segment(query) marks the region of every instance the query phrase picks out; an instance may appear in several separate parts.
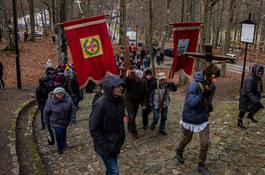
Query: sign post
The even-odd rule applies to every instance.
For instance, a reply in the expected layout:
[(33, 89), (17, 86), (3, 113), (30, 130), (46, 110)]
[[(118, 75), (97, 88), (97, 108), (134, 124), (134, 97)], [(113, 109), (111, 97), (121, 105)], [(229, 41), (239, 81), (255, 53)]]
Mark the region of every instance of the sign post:
[(246, 43), (245, 55), (244, 60), (244, 64), (242, 73), (241, 88), (243, 88), (244, 78), (245, 73), (245, 69), (247, 53), (248, 43), (253, 44), (254, 42), (255, 28), (257, 24), (251, 20), (251, 13), (249, 13), (249, 19), (242, 22), (241, 23), (241, 31), (240, 42)]

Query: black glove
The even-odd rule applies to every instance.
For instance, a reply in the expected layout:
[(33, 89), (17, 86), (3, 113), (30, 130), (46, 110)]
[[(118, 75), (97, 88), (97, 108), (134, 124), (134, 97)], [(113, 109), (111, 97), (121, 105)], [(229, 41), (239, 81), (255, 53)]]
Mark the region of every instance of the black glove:
[(213, 108), (211, 104), (208, 111), (208, 112), (212, 112), (213, 110)]
[(212, 91), (210, 90), (211, 91), (206, 90), (201, 94), (205, 97), (203, 98), (207, 98), (211, 96), (212, 95)]

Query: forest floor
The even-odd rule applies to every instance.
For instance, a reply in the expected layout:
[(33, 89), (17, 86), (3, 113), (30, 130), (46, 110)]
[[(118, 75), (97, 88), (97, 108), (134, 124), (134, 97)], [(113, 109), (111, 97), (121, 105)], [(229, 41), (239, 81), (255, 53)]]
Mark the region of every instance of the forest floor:
[[(0, 42), (0, 62), (2, 62), (4, 67), (3, 78), (6, 87), (4, 89), (0, 89), (0, 109), (1, 113), (0, 118), (0, 122), (2, 126), (0, 130), (0, 157), (3, 157), (0, 160), (0, 174), (11, 174), (12, 156), (11, 158), (9, 146), (8, 148), (7, 143), (7, 138), (9, 135), (8, 131), (10, 130), (11, 126), (11, 119), (13, 119), (13, 113), (19, 105), (27, 101), (31, 98), (32, 94), (35, 94), (35, 90), (38, 85), (38, 81), (40, 77), (44, 76), (46, 67), (46, 63), (49, 58), (52, 62), (54, 67), (57, 65), (56, 56), (56, 47), (53, 42), (51, 37), (39, 37), (33, 42), (24, 43), (22, 39), (19, 43), (19, 53), (21, 77), (22, 89), (17, 89), (16, 59), (15, 54), (10, 52), (5, 52), (1, 50), (5, 47), (5, 41)], [(216, 94), (218, 100), (225, 101), (233, 100), (237, 95), (238, 97), (239, 81), (242, 75), (234, 73), (227, 72), (227, 77), (218, 79), (218, 81), (223, 81), (218, 83), (219, 88)], [(117, 43), (113, 43), (113, 47), (114, 53), (121, 53), (122, 51)], [(186, 90), (186, 86), (184, 86), (179, 88), (179, 93), (184, 94)], [(69, 59), (69, 63), (72, 63), (71, 55), (68, 48)], [(214, 50), (215, 55), (220, 52)], [(167, 75), (167, 70), (159, 70), (164, 71)], [(177, 82), (177, 78), (172, 81)]]

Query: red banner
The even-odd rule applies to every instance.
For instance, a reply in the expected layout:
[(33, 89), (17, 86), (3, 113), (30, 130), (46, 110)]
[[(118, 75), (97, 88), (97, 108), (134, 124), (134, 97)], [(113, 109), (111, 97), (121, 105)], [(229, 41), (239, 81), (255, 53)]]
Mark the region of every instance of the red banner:
[(107, 28), (106, 22), (105, 15), (102, 15), (63, 23), (65, 34), (66, 34), (72, 57), (75, 66), (79, 84), (80, 88), (84, 88), (90, 79), (97, 80), (102, 80), (106, 73), (110, 73), (118, 75), (118, 72), (115, 59), (113, 50)]
[(180, 71), (178, 70), (183, 69), (187, 75), (191, 75), (194, 61), (194, 59), (189, 58), (185, 56), (184, 57), (185, 52), (196, 52), (198, 38), (200, 26), (201, 22), (188, 22), (184, 23), (174, 23), (174, 29), (173, 27), (174, 35), (174, 57), (171, 78), (173, 77), (175, 72)]

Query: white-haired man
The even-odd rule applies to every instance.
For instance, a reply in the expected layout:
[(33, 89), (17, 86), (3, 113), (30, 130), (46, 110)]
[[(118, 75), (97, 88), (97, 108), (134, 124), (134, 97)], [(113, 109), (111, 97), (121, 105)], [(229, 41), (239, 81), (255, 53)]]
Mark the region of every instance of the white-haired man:
[(123, 79), (123, 80), (126, 84), (126, 85), (124, 96), (125, 100), (125, 105), (129, 117), (129, 121), (127, 126), (129, 132), (133, 134), (132, 135), (133, 140), (138, 139), (136, 127), (135, 120), (140, 103), (141, 103), (143, 111), (144, 109), (145, 111), (147, 104), (147, 99), (148, 87), (147, 83), (145, 79), (143, 79), (143, 72), (140, 70), (136, 70), (135, 73), (135, 78), (132, 78), (128, 75), (130, 75), (131, 70), (126, 71), (126, 75)]

